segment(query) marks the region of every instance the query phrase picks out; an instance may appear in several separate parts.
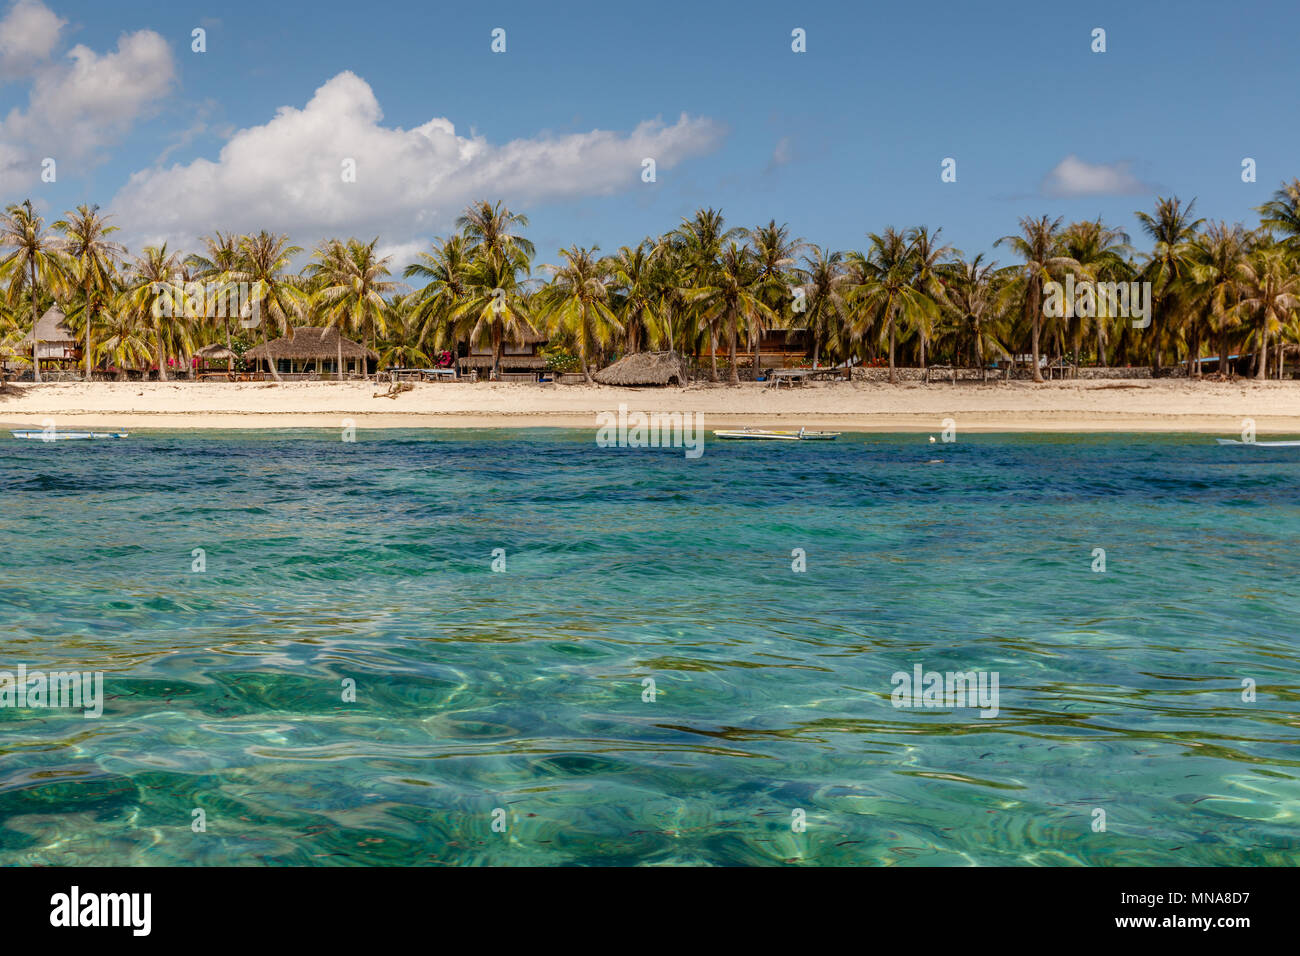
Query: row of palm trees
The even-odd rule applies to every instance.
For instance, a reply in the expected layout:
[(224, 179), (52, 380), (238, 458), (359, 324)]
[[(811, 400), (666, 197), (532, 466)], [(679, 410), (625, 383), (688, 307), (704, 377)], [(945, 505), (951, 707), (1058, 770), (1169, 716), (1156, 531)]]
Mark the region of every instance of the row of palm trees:
[[(306, 251), (281, 234), (212, 234), (200, 253), (185, 255), (152, 245), (133, 258), (112, 237), (116, 230), (96, 206), (78, 206), (48, 228), (29, 202), (9, 207), (0, 222), (0, 353), (14, 348), (49, 304), (57, 302), (84, 341), (84, 369), (156, 367), (165, 379), (169, 362), (192, 354), (199, 344), (236, 343), (237, 326), (255, 326), (263, 341), (302, 325), (331, 327), (377, 348), (387, 365), (425, 365), (436, 352), (467, 342), (491, 346), (495, 376), (506, 344), (538, 334), (575, 353), (583, 374), (618, 352), (667, 347), (693, 357), (715, 382), (724, 345), (728, 380), (737, 384), (742, 363), (758, 369), (760, 336), (770, 327), (808, 329), (814, 362), (852, 360), (888, 366), (891, 382), (899, 366), (941, 362), (976, 366), (1028, 353), (1035, 379), (1041, 381), (1042, 355), (1073, 364), (1147, 364), (1158, 370), (1183, 361), (1199, 376), (1203, 357), (1249, 356), (1254, 376), (1282, 375), (1286, 350), (1300, 346), (1300, 180), (1292, 180), (1262, 206), (1256, 227), (1193, 218), (1194, 202), (1159, 198), (1153, 211), (1136, 213), (1152, 251), (1137, 255), (1127, 234), (1096, 219), (1065, 225), (1060, 217), (1023, 218), (1018, 232), (996, 241), (1017, 260), (1003, 267), (979, 254), (968, 260), (926, 226), (869, 233), (864, 250), (832, 251), (804, 241), (774, 221), (752, 229), (728, 228), (719, 210), (702, 209), (667, 233), (602, 257), (597, 248), (570, 247), (533, 277), (534, 245), (522, 234), (529, 221), (498, 202), (476, 201), (457, 219), (454, 234), (437, 240), (395, 279), (391, 257), (377, 253), (378, 240), (329, 239), (316, 246), (300, 269), (293, 265)], [(1105, 307), (1044, 314), (1046, 289), (1069, 276), (1078, 282), (1149, 282), (1153, 321), (1143, 329)], [(244, 290), (237, 314), (216, 315), (195, 288)]]

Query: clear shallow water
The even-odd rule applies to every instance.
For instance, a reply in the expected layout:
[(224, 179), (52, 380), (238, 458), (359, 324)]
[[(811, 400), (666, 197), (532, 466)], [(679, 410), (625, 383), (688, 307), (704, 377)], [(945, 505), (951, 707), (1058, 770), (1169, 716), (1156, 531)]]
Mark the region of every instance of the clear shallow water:
[[(1040, 864), (1294, 865), (1300, 858), (1299, 449), (1221, 449), (1205, 438), (1145, 436), (967, 436), (948, 446), (913, 435), (847, 435), (834, 444), (710, 443), (699, 461), (675, 451), (598, 449), (587, 431), (360, 432), (354, 445), (329, 432), (134, 433), (126, 442), (0, 444), (0, 669), (104, 671), (107, 703), (98, 721), (68, 711), (0, 708), (0, 864)], [(1000, 676), (1000, 714), (893, 708), (890, 675), (921, 663), (926, 670), (993, 670)], [(807, 573), (791, 572), (793, 548), (807, 550)], [(1256, 703), (1240, 700), (1245, 677), (1259, 683)], [(1095, 547), (1106, 548), (1107, 573), (1091, 572)], [(493, 548), (506, 549), (506, 572), (491, 572)], [(192, 549), (206, 549), (206, 572), (192, 573)], [(807, 832), (791, 832), (792, 809), (806, 812)], [(193, 809), (206, 811), (207, 832), (191, 832)], [(1092, 832), (1094, 807), (1106, 810), (1107, 832)], [(644, 677), (656, 679), (658, 699), (642, 702)], [(343, 679), (356, 680), (356, 703), (341, 700)], [(492, 832), (493, 808), (505, 810), (506, 833)]]

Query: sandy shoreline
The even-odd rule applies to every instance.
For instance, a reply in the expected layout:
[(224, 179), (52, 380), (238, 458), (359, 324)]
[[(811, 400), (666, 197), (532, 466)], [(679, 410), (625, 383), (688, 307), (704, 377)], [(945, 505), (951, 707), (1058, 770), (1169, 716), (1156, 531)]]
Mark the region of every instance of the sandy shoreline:
[(67, 383), (15, 385), (0, 400), (0, 426), (40, 427), (49, 418), (60, 428), (113, 427), (132, 429), (221, 429), (336, 428), (351, 418), (359, 428), (595, 427), (597, 412), (616, 411), (621, 403), (636, 412), (699, 412), (706, 428), (754, 426), (831, 428), (846, 431), (935, 431), (950, 417), (962, 429), (991, 431), (1099, 432), (1110, 431), (1156, 431), (1237, 434), (1245, 418), (1253, 419), (1260, 434), (1300, 433), (1300, 382), (1195, 383), (1165, 380), (974, 384), (932, 384), (819, 383), (778, 391), (756, 385), (645, 389), (582, 386), (446, 383), (420, 384), (395, 399), (374, 396), (388, 386), (371, 383), (292, 382), (274, 386), (263, 383)]

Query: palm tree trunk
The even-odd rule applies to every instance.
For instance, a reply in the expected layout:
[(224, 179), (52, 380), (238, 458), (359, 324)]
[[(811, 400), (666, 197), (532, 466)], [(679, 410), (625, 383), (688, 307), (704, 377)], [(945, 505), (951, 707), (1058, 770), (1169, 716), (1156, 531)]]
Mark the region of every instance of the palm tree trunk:
[(41, 382), (39, 360), (39, 342), (37, 338), (36, 329), (39, 319), (38, 312), (35, 259), (33, 258), (29, 260), (30, 266), (30, 284), (29, 289), (31, 297), (32, 311), (33, 360), (34, 382)]
[(1040, 364), (1040, 345), (1041, 317), (1037, 308), (1031, 308), (1031, 358), (1033, 366), (1032, 371), (1032, 380), (1036, 383), (1043, 383)]
[(1256, 357), (1257, 361), (1257, 367), (1256, 376), (1257, 380), (1265, 380), (1267, 376), (1266, 371), (1268, 347), (1267, 314), (1264, 320), (1265, 324), (1261, 333), (1259, 350)]
[(710, 374), (710, 381), (715, 384), (719, 381), (718, 377), (716, 357), (717, 340), (716, 331), (710, 327), (709, 335), (711, 355), (710, 356), (710, 363), (711, 367)]
[(738, 385), (739, 381), (737, 362), (738, 316), (733, 309), (729, 329), (729, 359), (730, 365), (729, 384)]
[[(499, 319), (492, 322), (492, 334), (493, 362), (489, 379), (496, 381), (499, 376), (503, 342), (503, 326)], [(585, 337), (580, 337), (581, 359), (585, 376), (588, 374), (586, 364)]]
[(158, 380), (161, 382), (168, 380), (166, 370), (166, 358), (161, 330), (157, 330), (155, 334), (158, 358)]
[(889, 384), (896, 384), (895, 357), (896, 333), (895, 320), (891, 309), (888, 320), (889, 338)]
[(89, 284), (87, 283), (84, 289), (86, 330), (85, 341), (85, 380), (90, 383), (92, 376), (91, 353), (91, 327), (92, 317)]
[(337, 343), (337, 355), (336, 380), (342, 383), (344, 379), (343, 376), (343, 368), (342, 337), (340, 328)]

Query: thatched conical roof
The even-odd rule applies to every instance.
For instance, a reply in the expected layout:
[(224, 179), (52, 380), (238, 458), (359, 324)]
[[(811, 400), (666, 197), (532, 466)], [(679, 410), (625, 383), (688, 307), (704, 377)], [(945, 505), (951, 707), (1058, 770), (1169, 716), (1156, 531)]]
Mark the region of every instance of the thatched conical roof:
[(625, 386), (650, 385), (681, 385), (685, 380), (684, 367), (680, 356), (674, 351), (637, 352), (626, 356), (594, 375), (595, 380), (601, 384)]
[[(336, 328), (298, 327), (293, 330), (292, 336), (284, 336), (250, 349), (244, 355), (246, 360), (256, 362), (269, 357), (274, 360), (294, 360), (333, 359), (337, 357), (340, 335)], [(342, 354), (345, 359), (366, 357), (374, 360), (378, 360), (378, 354), (347, 338), (342, 338)]]
[(34, 329), (21, 339), (21, 346), (30, 349), (34, 338), (39, 342), (50, 343), (75, 342), (77, 337), (65, 323), (65, 314), (56, 306), (51, 306), (38, 320)]
[(194, 354), (205, 361), (223, 361), (236, 359), (239, 356), (230, 348), (222, 343), (214, 343), (197, 349)]

